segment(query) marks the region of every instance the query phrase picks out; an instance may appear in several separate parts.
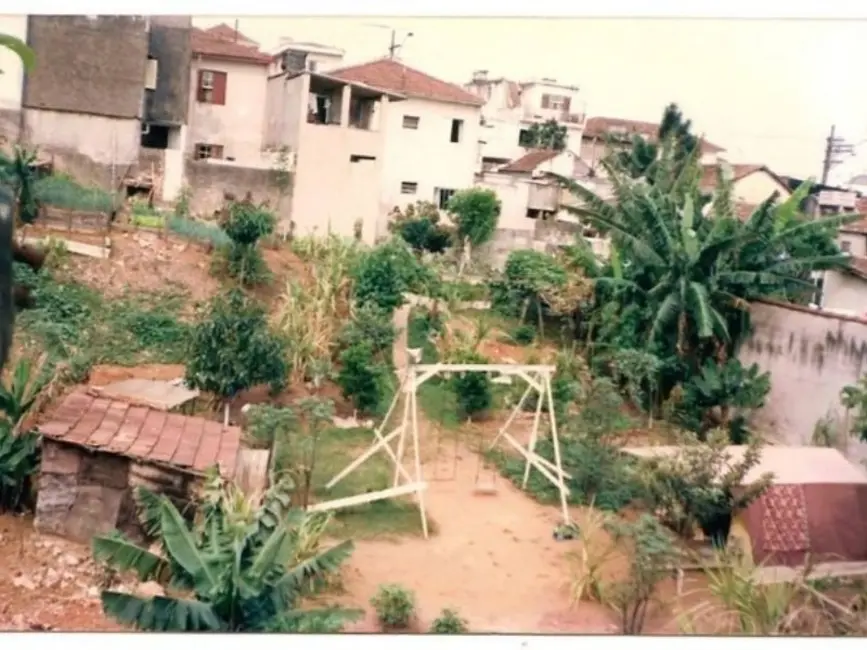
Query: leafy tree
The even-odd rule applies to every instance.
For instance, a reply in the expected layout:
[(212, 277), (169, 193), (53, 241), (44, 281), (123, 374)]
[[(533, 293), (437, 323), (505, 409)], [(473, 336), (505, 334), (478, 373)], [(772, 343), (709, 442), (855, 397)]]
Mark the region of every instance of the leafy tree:
[(342, 347), (346, 348), (363, 343), (369, 344), (375, 356), (387, 355), (384, 360), (390, 359), (392, 349), (397, 333), (390, 313), (371, 303), (363, 303), (355, 308), (351, 319), (341, 330), (338, 337), (338, 342)]
[(422, 265), (403, 241), (393, 239), (361, 255), (352, 269), (354, 299), (357, 304), (372, 304), (390, 313), (404, 303), (404, 294), (411, 291), (424, 293), (436, 279), (430, 271)]
[(134, 571), (141, 582), (156, 582), (165, 588), (166, 595), (146, 597), (110, 590), (101, 592), (103, 612), (122, 623), (145, 631), (278, 632), (302, 631), (335, 632), (352, 613), (331, 609), (300, 609), (299, 604), (327, 575), (335, 573), (354, 548), (349, 540), (324, 551), (304, 546), (314, 515), (288, 508), (287, 484), (281, 482), (271, 487), (258, 504), (249, 504), (237, 490), (226, 486), (211, 474), (197, 521), (191, 527), (168, 499), (139, 488), (138, 495), (144, 506), (143, 518), (158, 542), (158, 552), (137, 545), (118, 532), (95, 537), (92, 543), (94, 559), (118, 571)]
[[(468, 418), (483, 412), (490, 408), (493, 402), (493, 395), (492, 384), (486, 372), (461, 372), (456, 374), (451, 378), (452, 390), (454, 391), (461, 414)], [(489, 361), (477, 352), (461, 353), (454, 359), (453, 363), (485, 364)]]
[(867, 375), (862, 375), (856, 384), (844, 387), (841, 393), (841, 403), (846, 409), (850, 409), (854, 411), (854, 416), (851, 421), (850, 428), (851, 434), (858, 437), (862, 442), (867, 442)]
[(423, 252), (442, 253), (452, 245), (452, 236), (450, 230), (440, 224), (440, 213), (436, 205), (430, 202), (419, 201), (414, 205), (409, 205), (403, 212), (398, 208), (394, 209), (390, 215), (389, 230), (403, 239), (418, 254)]
[(374, 412), (383, 400), (387, 387), (386, 382), (390, 370), (389, 366), (375, 358), (372, 346), (369, 342), (357, 342), (343, 351), (339, 357), (341, 368), (338, 377), (338, 383), (344, 396), (352, 401), (356, 409), (364, 413)]
[(454, 216), (457, 229), (456, 235), (462, 243), (464, 255), (459, 273), (463, 271), (465, 264), (469, 261), (472, 249), (482, 245), (492, 238), (496, 229), (501, 209), (501, 203), (495, 192), (489, 189), (477, 188), (470, 188), (456, 193), (449, 202), (448, 209)]
[(257, 284), (268, 278), (268, 268), (257, 245), (259, 240), (272, 234), (276, 225), (276, 217), (262, 206), (253, 204), (250, 200), (230, 203), (220, 222), (221, 227), (231, 241), (222, 252), (224, 262), (229, 275), (237, 279), (242, 285), (249, 286)]
[(568, 138), (566, 125), (561, 125), (554, 119), (550, 119), (543, 123), (534, 123), (527, 131), (527, 136), (523, 145), (525, 148), (554, 150), (561, 151), (566, 148)]
[(269, 332), (264, 310), (238, 290), (234, 289), (213, 299), (207, 311), (193, 330), (189, 352), (189, 361), (186, 368), (186, 381), (190, 386), (218, 395), (224, 402), (225, 413), (224, 420), (228, 424), (229, 401), (240, 392), (263, 383), (270, 384), (273, 390), (279, 390), (285, 383), (287, 369), (281, 341)]

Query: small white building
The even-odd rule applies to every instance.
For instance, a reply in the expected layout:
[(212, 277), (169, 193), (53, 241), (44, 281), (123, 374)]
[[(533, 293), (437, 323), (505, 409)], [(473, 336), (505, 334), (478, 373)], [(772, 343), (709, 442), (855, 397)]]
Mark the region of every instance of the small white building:
[[(267, 92), (265, 146), (271, 149), (287, 148), (292, 158), (291, 220), (294, 233), (299, 236), (337, 234), (346, 237), (360, 236), (367, 243), (373, 243), (382, 233), (380, 193), (385, 151), (385, 136), (391, 104), (403, 99), (401, 95), (319, 73), (289, 69), (268, 79)], [(290, 224), (284, 222), (280, 228), (285, 231)]]
[(482, 158), (493, 161), (510, 161), (520, 157), (529, 149), (528, 131), (535, 124), (540, 124), (553, 119), (566, 128), (567, 136), (566, 148), (575, 153), (580, 153), (585, 117), (584, 104), (577, 86), (562, 84), (553, 79), (547, 78), (517, 82), (503, 78), (489, 78), (487, 71), (477, 71), (465, 88), (485, 102), (482, 111), (484, 121), (482, 131)]
[(349, 82), (367, 84), (407, 98), (389, 112), (386, 125), (385, 158), (383, 166), (380, 206), (384, 227), (389, 212), (396, 206), (401, 208), (419, 201), (432, 201), (443, 210), (454, 192), (474, 186), (474, 173), (479, 168), (480, 156), (479, 143), (482, 100), (458, 86), (433, 77), (393, 59), (382, 59), (334, 71), (331, 75)]
[(233, 162), (238, 166), (263, 166), (263, 142), (268, 65), (273, 61), (271, 56), (259, 50), (255, 43), (225, 25), (219, 25), (208, 30), (193, 29), (191, 35), (192, 60), (191, 64), (190, 107), (188, 114), (188, 136), (185, 149), (196, 160), (212, 159)]
[[(0, 111), (0, 145), (7, 144), (17, 139), (21, 123), (22, 100), (24, 72), (21, 60), (17, 54), (8, 48), (0, 48)], [(0, 33), (15, 37), (26, 42), (28, 19), (27, 15), (2, 15), (0, 19)]]
[(284, 71), (290, 67), (297, 69), (301, 67), (309, 71), (326, 73), (342, 65), (345, 53), (343, 49), (317, 43), (296, 41), (287, 37), (280, 39), (280, 44), (270, 52), (273, 58), (268, 71), (269, 77)]

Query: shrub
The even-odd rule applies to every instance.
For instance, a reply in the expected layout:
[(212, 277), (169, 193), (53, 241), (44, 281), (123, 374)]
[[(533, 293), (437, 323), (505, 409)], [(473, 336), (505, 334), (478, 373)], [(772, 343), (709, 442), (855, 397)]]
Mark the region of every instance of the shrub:
[(341, 367), (337, 380), (344, 396), (352, 401), (356, 409), (364, 413), (374, 412), (385, 397), (386, 391), (386, 381), (389, 371), (389, 367), (382, 363), (375, 360), (373, 349), (370, 343), (362, 342), (345, 349), (340, 355), (339, 359)]
[(390, 216), (389, 230), (404, 240), (417, 254), (426, 251), (432, 253), (441, 253), (452, 245), (450, 230), (439, 225), (440, 214), (436, 205), (430, 202), (419, 201), (414, 205), (409, 205), (403, 212), (398, 208), (394, 209)]
[(221, 227), (230, 240), (230, 244), (222, 250), (224, 264), (228, 273), (244, 285), (255, 285), (269, 278), (268, 269), (257, 246), (258, 241), (272, 233), (276, 225), (276, 218), (272, 213), (248, 201), (230, 203), (226, 216), (221, 221)]
[(404, 293), (411, 291), (425, 293), (435, 280), (431, 272), (418, 261), (406, 244), (399, 240), (391, 240), (361, 255), (354, 268), (352, 274), (354, 282), (354, 297), (357, 304), (371, 303), (390, 313), (404, 304)]
[(439, 616), (433, 622), (429, 632), (436, 634), (464, 634), (468, 632), (468, 628), (467, 621), (459, 616), (459, 614), (454, 610), (446, 608), (442, 610)]
[(392, 349), (397, 333), (389, 313), (381, 308), (373, 304), (363, 304), (355, 309), (352, 320), (345, 324), (339, 335), (338, 340), (340, 345), (347, 348), (363, 343), (370, 344), (373, 355), (387, 354), (386, 359), (390, 359)]
[(503, 314), (514, 316), (519, 316), (522, 322), (528, 315), (545, 313), (545, 304), (541, 294), (566, 285), (568, 278), (567, 272), (557, 259), (545, 253), (532, 250), (516, 250), (508, 256), (501, 278), (491, 283), (491, 292), (492, 306)]
[(387, 584), (379, 587), (376, 594), (370, 601), (375, 610), (378, 620), (383, 627), (391, 629), (407, 629), (415, 614), (415, 598), (412, 592), (396, 584)]
[[(493, 393), (491, 381), (485, 372), (463, 372), (455, 374), (451, 381), (453, 390), (457, 398), (458, 406), (462, 415), (469, 418), (490, 408), (493, 402)], [(460, 355), (454, 363), (484, 364), (489, 362), (485, 357), (474, 352)]]
[(287, 370), (281, 341), (272, 335), (268, 328), (264, 310), (238, 290), (232, 290), (224, 295), (219, 295), (214, 298), (202, 318), (193, 330), (185, 379), (190, 386), (216, 394), (226, 402), (226, 418), (228, 418), (228, 401), (238, 393), (259, 384), (268, 383), (273, 390), (278, 390), (285, 385)]
[(495, 192), (489, 189), (477, 188), (471, 188), (457, 192), (450, 200), (447, 209), (453, 214), (457, 229), (457, 234), (461, 242), (468, 241), (471, 246), (477, 247), (489, 241), (495, 231), (501, 210), (501, 203)]
[(167, 218), (166, 224), (169, 229), (183, 238), (203, 243), (210, 244), (217, 248), (228, 246), (231, 242), (225, 232), (216, 225), (196, 219), (172, 215)]
[(517, 343), (521, 345), (530, 345), (534, 340), (537, 333), (536, 328), (529, 324), (523, 324), (515, 328), (512, 334), (512, 339)]

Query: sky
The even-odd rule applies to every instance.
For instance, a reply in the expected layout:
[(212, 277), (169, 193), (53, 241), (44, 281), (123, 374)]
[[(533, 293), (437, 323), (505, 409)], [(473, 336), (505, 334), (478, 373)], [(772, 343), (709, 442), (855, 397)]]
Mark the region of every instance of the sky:
[(238, 20), (239, 30), (269, 50), (283, 37), (342, 47), (350, 64), (386, 55), (391, 33), (381, 25), (396, 29), (398, 43), (411, 31), (398, 55), (405, 64), (454, 83), (466, 83), (474, 70), (487, 69), (490, 75), (516, 79), (548, 77), (580, 87), (587, 115), (658, 121), (666, 104), (676, 101), (694, 126), (694, 132), (727, 149), (730, 162), (765, 164), (778, 174), (819, 177), (826, 139), (832, 125), (858, 152), (832, 171), (830, 181), (842, 183), (858, 172), (867, 172), (867, 85), (861, 78), (862, 65), (867, 59), (867, 20), (558, 18), (298, 17), (197, 17), (193, 23), (202, 27)]

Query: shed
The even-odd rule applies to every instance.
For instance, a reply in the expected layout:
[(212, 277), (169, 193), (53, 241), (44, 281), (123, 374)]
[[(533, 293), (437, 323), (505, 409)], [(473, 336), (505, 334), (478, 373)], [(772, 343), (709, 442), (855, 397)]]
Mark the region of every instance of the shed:
[[(768, 446), (762, 449), (760, 463), (748, 472), (744, 482), (752, 482), (768, 471), (774, 474), (773, 484), (763, 495), (736, 518), (732, 533), (740, 532), (748, 538), (753, 560), (761, 565), (794, 567), (803, 565), (809, 555), (811, 561), (820, 563), (867, 562), (867, 472), (847, 460), (838, 450), (831, 448), (803, 446)], [(647, 458), (675, 454), (681, 448), (674, 446), (627, 448), (622, 450), (635, 456)], [(746, 447), (730, 445), (727, 449), (731, 461), (741, 460)]]
[(208, 468), (217, 465), (222, 475), (231, 479), (235, 474), (241, 443), (241, 429), (198, 417), (172, 413), (149, 406), (97, 395), (82, 388), (68, 395), (44, 417), (38, 429), (42, 436), (42, 459), (35, 525), (39, 531), (88, 542), (94, 535), (118, 529), (135, 536), (139, 533), (132, 488), (141, 485), (165, 494), (182, 505), (189, 500), (191, 491)]

